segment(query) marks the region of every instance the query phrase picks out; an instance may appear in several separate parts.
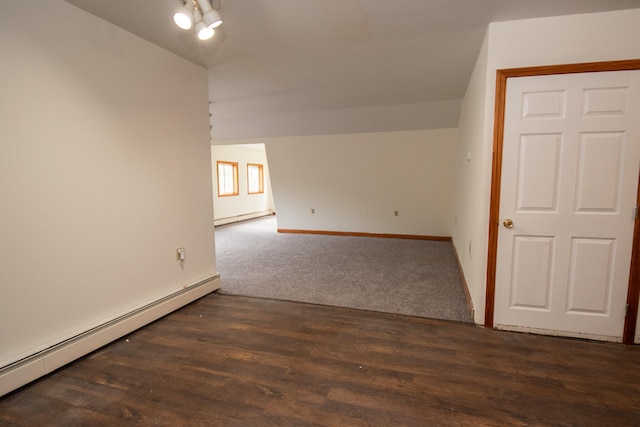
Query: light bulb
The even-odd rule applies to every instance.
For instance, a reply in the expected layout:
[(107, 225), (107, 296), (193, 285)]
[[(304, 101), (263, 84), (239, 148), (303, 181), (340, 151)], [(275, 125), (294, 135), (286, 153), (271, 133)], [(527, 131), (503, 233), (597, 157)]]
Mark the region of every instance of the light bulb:
[(197, 35), (200, 40), (207, 40), (211, 38), (214, 34), (214, 30), (206, 26), (203, 21), (201, 13), (196, 9), (194, 11), (194, 15)]
[(183, 29), (187, 30), (191, 28), (192, 26), (192, 22), (191, 20), (185, 13), (181, 12), (176, 12), (174, 15), (174, 20), (177, 26)]
[(211, 38), (212, 38), (215, 32), (214, 30), (208, 27), (203, 23), (201, 28), (198, 31), (198, 38), (201, 40), (207, 40)]
[(192, 1), (187, 1), (184, 5), (179, 7), (176, 11), (174, 15), (174, 21), (178, 27), (187, 30), (192, 28), (193, 22), (193, 5)]

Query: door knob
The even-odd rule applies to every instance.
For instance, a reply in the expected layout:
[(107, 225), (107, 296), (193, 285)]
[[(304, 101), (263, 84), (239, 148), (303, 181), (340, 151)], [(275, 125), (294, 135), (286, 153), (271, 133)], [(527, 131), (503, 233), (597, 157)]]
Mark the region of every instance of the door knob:
[(513, 228), (514, 224), (512, 220), (510, 219), (506, 219), (503, 221), (503, 225), (507, 228)]

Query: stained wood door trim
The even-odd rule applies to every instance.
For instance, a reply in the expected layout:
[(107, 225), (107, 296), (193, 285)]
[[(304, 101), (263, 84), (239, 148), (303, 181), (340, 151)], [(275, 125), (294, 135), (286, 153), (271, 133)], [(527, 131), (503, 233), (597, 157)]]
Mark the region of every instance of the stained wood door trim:
[(638, 192), (636, 208), (636, 214), (634, 236), (634, 241), (631, 258), (630, 281), (627, 296), (627, 313), (624, 326), (623, 335), (623, 343), (628, 344), (634, 344), (636, 331), (637, 319), (639, 307), (640, 289), (640, 212), (638, 212), (640, 203), (640, 177), (639, 179)]
[[(500, 69), (496, 71), (496, 85), (494, 115), (494, 130), (489, 225), (488, 253), (485, 308), (485, 327), (493, 328), (494, 322), (496, 266), (497, 257), (501, 174), (502, 176), (502, 154), (504, 131), (506, 88), (508, 78), (594, 72), (640, 70), (640, 59), (634, 60), (612, 61), (530, 67), (506, 69)], [(629, 308), (625, 321), (623, 336), (623, 343), (632, 344), (634, 340), (636, 321), (638, 313), (638, 300), (640, 296), (640, 266), (636, 259), (640, 256), (640, 224), (636, 218), (631, 264), (631, 271), (627, 302)], [(640, 191), (637, 199), (640, 205)]]

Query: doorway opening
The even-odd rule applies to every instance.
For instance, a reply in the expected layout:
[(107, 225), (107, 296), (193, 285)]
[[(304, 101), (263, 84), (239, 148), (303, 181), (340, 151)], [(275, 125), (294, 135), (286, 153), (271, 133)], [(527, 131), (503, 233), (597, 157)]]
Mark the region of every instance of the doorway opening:
[(214, 225), (216, 226), (275, 214), (275, 210), (266, 148), (264, 142), (254, 144), (218, 145), (211, 145)]

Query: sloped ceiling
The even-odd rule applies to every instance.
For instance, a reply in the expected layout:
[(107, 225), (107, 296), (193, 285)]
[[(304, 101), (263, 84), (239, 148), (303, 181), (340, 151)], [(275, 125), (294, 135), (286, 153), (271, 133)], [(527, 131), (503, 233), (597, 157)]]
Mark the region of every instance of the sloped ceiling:
[(391, 1), (369, 0), (213, 0), (214, 7), (219, 8), (224, 22), (212, 40), (199, 42), (192, 31), (179, 30), (172, 22), (173, 11), (180, 4), (180, 0), (65, 0), (81, 8), (208, 69), (213, 131), (214, 139), (254, 138), (290, 135), (321, 134), (456, 126), (461, 101), (481, 46), (488, 23), (516, 19), (639, 8), (640, 0), (398, 0)]

